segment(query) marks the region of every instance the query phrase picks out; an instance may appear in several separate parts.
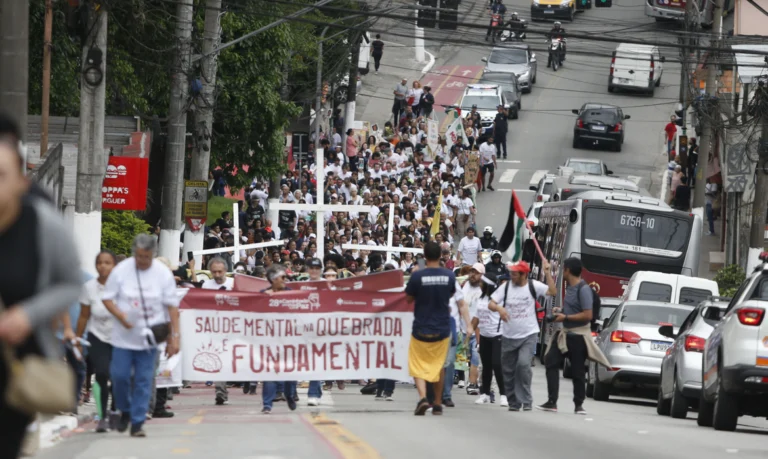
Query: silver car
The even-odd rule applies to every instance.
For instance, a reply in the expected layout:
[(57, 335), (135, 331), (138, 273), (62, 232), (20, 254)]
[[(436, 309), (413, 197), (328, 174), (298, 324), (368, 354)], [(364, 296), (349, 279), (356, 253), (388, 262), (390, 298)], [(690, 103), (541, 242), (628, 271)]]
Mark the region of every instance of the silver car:
[(482, 61), (486, 62), (485, 72), (513, 73), (517, 76), (520, 88), (525, 93), (531, 93), (532, 85), (536, 83), (537, 69), (537, 65), (536, 56), (528, 44), (521, 44), (505, 47), (494, 47), (491, 52), (488, 58), (482, 58)]
[(529, 190), (536, 192), (534, 199), (535, 202), (542, 202), (540, 203), (548, 202), (552, 193), (553, 189), (553, 184), (554, 180), (559, 177), (555, 174), (546, 174), (537, 182), (533, 182), (529, 184)]
[(675, 332), (692, 310), (692, 307), (667, 303), (644, 301), (624, 301), (604, 324), (596, 340), (597, 344), (613, 366), (609, 369), (590, 361), (586, 390), (588, 395), (599, 401), (607, 401), (610, 395), (639, 387), (655, 386), (659, 384), (662, 359), (673, 341), (659, 334), (659, 326), (670, 324)]
[(730, 299), (714, 297), (701, 302), (689, 315), (680, 327), (678, 332), (674, 334), (673, 327), (667, 325), (659, 328), (659, 333), (675, 340), (662, 361), (661, 372), (661, 380), (658, 391), (657, 410), (658, 415), (670, 415), (674, 418), (686, 418), (689, 407), (693, 401), (698, 401), (701, 389), (702, 367), (702, 356), (706, 341), (723, 315)]

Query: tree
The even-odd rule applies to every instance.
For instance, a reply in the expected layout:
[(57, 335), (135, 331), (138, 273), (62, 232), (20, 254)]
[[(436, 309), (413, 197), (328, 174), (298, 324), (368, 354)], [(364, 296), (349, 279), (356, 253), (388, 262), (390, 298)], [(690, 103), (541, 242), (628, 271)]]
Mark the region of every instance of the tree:
[(144, 220), (140, 218), (132, 211), (123, 211), (107, 210), (102, 213), (102, 248), (113, 252), (117, 254), (124, 254), (130, 256), (132, 243), (135, 236), (142, 233), (147, 233), (151, 227)]

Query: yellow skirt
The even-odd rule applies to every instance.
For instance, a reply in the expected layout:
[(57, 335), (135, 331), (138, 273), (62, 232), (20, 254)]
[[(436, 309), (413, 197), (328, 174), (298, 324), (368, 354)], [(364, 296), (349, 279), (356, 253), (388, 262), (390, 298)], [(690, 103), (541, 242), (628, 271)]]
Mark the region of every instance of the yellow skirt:
[(414, 378), (422, 379), (428, 382), (438, 382), (446, 360), (447, 353), (450, 347), (450, 337), (440, 341), (434, 342), (424, 342), (411, 337), (409, 349), (409, 374)]

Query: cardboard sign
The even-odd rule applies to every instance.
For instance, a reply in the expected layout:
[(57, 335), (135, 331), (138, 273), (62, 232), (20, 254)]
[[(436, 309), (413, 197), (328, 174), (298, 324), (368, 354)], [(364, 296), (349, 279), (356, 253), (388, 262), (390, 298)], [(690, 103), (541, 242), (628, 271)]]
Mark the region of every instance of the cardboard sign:
[(110, 156), (102, 188), (102, 209), (117, 210), (136, 210), (141, 211), (146, 210), (149, 158), (126, 157)]
[(408, 350), (413, 318), (412, 306), (407, 303), (403, 293), (340, 292), (328, 290), (311, 292), (287, 291), (271, 295), (240, 292), (225, 292), (206, 290), (190, 290), (181, 303), (183, 374), (187, 380), (224, 381), (335, 380), (369, 378), (408, 380)]
[(470, 153), (467, 163), (464, 167), (465, 172), (464, 177), (464, 185), (466, 186), (476, 182), (480, 167), (480, 158), (479, 154)]

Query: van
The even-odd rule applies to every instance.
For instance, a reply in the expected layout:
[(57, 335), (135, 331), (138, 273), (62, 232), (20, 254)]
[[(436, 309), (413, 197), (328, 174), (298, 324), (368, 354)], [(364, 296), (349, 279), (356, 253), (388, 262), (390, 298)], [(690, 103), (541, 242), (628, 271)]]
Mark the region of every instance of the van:
[(656, 301), (694, 306), (712, 296), (719, 296), (718, 284), (712, 280), (675, 274), (671, 274), (652, 271), (638, 271), (632, 275), (626, 286), (622, 300), (637, 300)]
[(653, 45), (640, 45), (621, 43), (612, 54), (608, 87), (608, 91), (612, 92), (617, 88), (642, 91), (653, 95), (656, 87), (660, 85), (665, 58), (660, 55), (659, 48)]

